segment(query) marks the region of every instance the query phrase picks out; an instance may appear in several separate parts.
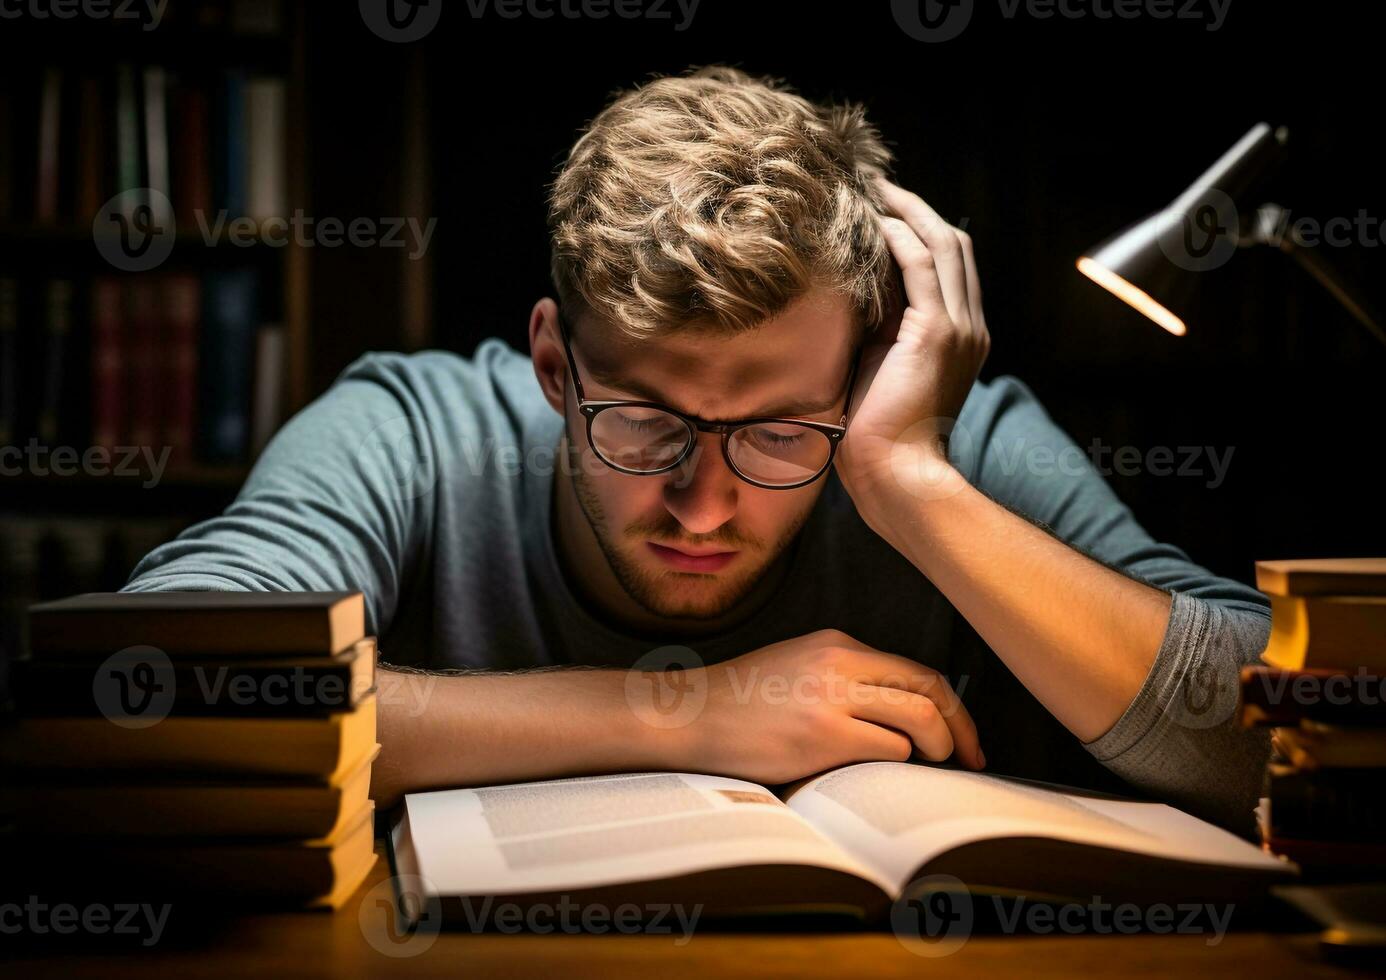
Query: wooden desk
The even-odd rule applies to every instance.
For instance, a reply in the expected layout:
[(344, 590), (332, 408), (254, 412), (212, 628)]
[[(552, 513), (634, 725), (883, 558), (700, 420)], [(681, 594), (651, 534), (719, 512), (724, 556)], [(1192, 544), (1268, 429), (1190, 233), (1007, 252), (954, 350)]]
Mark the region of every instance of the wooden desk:
[[(462, 976), (468, 978), (525, 976), (678, 978), (747, 975), (778, 977), (916, 977), (923, 975), (990, 973), (1075, 977), (1138, 973), (1153, 976), (1294, 977), (1363, 975), (1321, 961), (1313, 934), (1227, 933), (1215, 947), (1200, 935), (975, 936), (946, 958), (925, 958), (908, 951), (889, 933), (755, 934), (700, 931), (680, 948), (670, 936), (510, 935), (443, 932), (418, 954), (394, 959), (372, 945), (360, 915), (372, 888), (386, 882), (390, 873), (383, 852), (366, 884), (338, 913), (258, 914), (226, 921), (199, 939), (175, 938), (144, 951), (97, 949), (78, 951), (57, 942), (41, 953), (24, 952), (14, 959), (3, 956), (8, 937), (0, 935), (0, 972), (7, 976), (184, 978), (209, 976), (278, 977)], [(382, 923), (370, 930), (377, 945), (382, 943)]]

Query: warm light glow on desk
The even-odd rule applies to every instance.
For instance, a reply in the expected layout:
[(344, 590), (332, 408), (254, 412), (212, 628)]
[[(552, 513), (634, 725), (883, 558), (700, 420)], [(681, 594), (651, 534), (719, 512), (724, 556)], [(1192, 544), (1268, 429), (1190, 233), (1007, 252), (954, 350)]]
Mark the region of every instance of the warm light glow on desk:
[(1089, 258), (1078, 259), (1077, 266), (1079, 271), (1174, 335), (1181, 336), (1187, 334), (1184, 322), (1142, 290)]

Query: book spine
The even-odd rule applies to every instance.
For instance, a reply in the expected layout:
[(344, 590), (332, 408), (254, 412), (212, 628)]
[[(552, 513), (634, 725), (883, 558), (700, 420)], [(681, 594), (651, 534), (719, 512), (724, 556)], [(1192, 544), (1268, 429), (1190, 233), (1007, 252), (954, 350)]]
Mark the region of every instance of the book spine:
[(198, 342), (201, 299), (199, 282), (194, 276), (186, 274), (172, 275), (164, 283), (165, 296), (163, 325), (165, 333), (161, 347), (165, 409), (163, 413), (165, 444), (170, 447), (174, 461), (185, 464), (193, 460), (196, 421)]
[(65, 372), (64, 368), (73, 311), (73, 283), (67, 280), (52, 280), (47, 284), (46, 301), (44, 360), (41, 407), (39, 412), (38, 435), (41, 442), (50, 445), (57, 441), (59, 433), (59, 421), (63, 403), (62, 384)]
[[(219, 717), (320, 717), (353, 710), (372, 689), (368, 673), (360, 684), (355, 684), (351, 664), (267, 666), (224, 664), (179, 665), (159, 677), (175, 692), (168, 713), (174, 716)], [(12, 664), (12, 683), (16, 707), (22, 715), (34, 717), (94, 717), (103, 713), (94, 693), (93, 663), (82, 665), (22, 660)]]
[(247, 145), (245, 102), (245, 74), (239, 71), (227, 72), (221, 89), (216, 150), (216, 195), (218, 207), (225, 210), (227, 218), (232, 220), (246, 214), (246, 167)]
[(171, 197), (167, 116), (167, 77), (163, 67), (149, 66), (143, 71), (145, 168), (148, 188), (157, 194), (151, 196), (151, 204), (156, 205), (154, 213), (156, 221), (166, 221), (171, 215), (165, 212)]
[(105, 172), (105, 125), (102, 94), (98, 79), (84, 76), (80, 84), (80, 103), (78, 137), (78, 167), (76, 213), (78, 222), (85, 227), (92, 223), (104, 202)]
[(212, 193), (211, 160), (209, 142), (209, 105), (206, 93), (197, 89), (181, 88), (177, 100), (177, 113), (179, 124), (179, 135), (174, 185), (176, 195), (176, 209), (181, 220), (188, 222), (190, 227), (197, 222), (199, 214), (204, 222), (211, 223)]
[(37, 183), (35, 190), (35, 218), (37, 222), (47, 224), (56, 223), (58, 216), (61, 117), (62, 73), (57, 67), (44, 70), (40, 99), (39, 117)]
[(92, 370), (92, 441), (95, 446), (114, 449), (122, 436), (125, 423), (125, 380), (123, 292), (120, 280), (104, 276), (93, 282), (91, 308), (92, 336), (91, 366)]
[(15, 144), (15, 126), (12, 91), (7, 88), (0, 88), (0, 221), (10, 221), (14, 220)]
[(1270, 779), (1270, 812), (1274, 835), (1297, 838), (1322, 838), (1334, 840), (1375, 841), (1381, 839), (1383, 828), (1381, 814), (1386, 802), (1386, 784), (1378, 770), (1320, 772), (1310, 773), (1293, 770), (1272, 771)]
[(247, 135), (247, 214), (257, 220), (286, 216), (288, 210), (285, 147), (285, 87), (282, 79), (258, 78), (247, 83), (245, 90)]
[(134, 68), (128, 64), (120, 64), (116, 70), (116, 151), (118, 192), (141, 187), (139, 124), (139, 113)]
[(7, 446), (16, 442), (19, 435), (19, 401), (18, 386), (19, 382), (18, 317), (18, 283), (14, 278), (0, 275), (0, 445)]
[(257, 330), (251, 434), (251, 451), (253, 456), (258, 456), (278, 428), (282, 414), (285, 377), (286, 333), (283, 326), (278, 324), (265, 324)]
[(209, 460), (226, 462), (243, 460), (248, 447), (251, 374), (258, 300), (257, 279), (254, 269), (213, 270), (204, 281), (204, 343), (201, 368), (200, 402), (202, 409), (201, 439), (204, 457)]
[(130, 296), (130, 338), (128, 372), (129, 385), (130, 425), (129, 437), (133, 445), (152, 448), (159, 433), (161, 402), (159, 302), (156, 282), (144, 275), (131, 278), (128, 288)]
[(1381, 695), (1386, 689), (1386, 676), (1369, 671), (1287, 670), (1258, 666), (1247, 666), (1241, 670), (1238, 718), (1243, 727), (1295, 725), (1304, 720), (1351, 726), (1371, 725), (1386, 726), (1386, 701)]

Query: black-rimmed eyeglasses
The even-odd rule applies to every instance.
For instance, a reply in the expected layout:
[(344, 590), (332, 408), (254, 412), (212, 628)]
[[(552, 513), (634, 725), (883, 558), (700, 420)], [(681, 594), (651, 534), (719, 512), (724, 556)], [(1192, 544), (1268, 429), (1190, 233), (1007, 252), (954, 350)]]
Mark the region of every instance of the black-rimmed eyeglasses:
[(794, 489), (812, 483), (826, 472), (846, 431), (850, 399), (860, 361), (860, 351), (854, 359), (846, 389), (848, 402), (838, 425), (794, 418), (762, 417), (714, 423), (655, 402), (632, 400), (588, 400), (585, 395), (569, 339), (571, 328), (560, 311), (559, 328), (574, 385), (578, 407), (586, 421), (588, 440), (598, 458), (617, 471), (633, 475), (656, 475), (670, 471), (681, 464), (694, 449), (698, 432), (720, 433), (724, 458), (733, 473), (754, 486), (769, 489)]

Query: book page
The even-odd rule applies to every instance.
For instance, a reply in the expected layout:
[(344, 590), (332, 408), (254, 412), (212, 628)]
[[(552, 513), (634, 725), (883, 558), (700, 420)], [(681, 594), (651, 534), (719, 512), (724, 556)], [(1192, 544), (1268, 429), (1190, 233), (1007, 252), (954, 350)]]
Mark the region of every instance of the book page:
[(1000, 837), (1040, 836), (1173, 859), (1279, 871), (1284, 864), (1232, 834), (1171, 807), (1158, 803), (1106, 799), (1066, 793), (992, 775), (905, 763), (880, 762), (849, 766), (812, 779), (789, 798), (790, 807), (892, 883), (890, 893), (896, 895), (931, 857), (966, 843)]
[(636, 880), (651, 880), (716, 868), (768, 864), (801, 864), (843, 871), (886, 885), (760, 785), (733, 779), (685, 773), (645, 773), (559, 780), (411, 794), (404, 799), (405, 819), (394, 833), (397, 848), (404, 842), (409, 872), (421, 875), (437, 895), (479, 896), (598, 886)]

